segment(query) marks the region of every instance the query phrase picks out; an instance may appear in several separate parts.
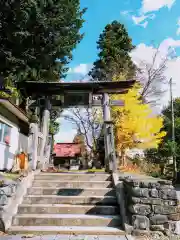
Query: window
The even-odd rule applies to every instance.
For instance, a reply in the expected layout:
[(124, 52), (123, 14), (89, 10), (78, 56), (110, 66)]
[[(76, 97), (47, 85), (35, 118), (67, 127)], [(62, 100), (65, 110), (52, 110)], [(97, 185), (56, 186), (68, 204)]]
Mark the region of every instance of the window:
[(10, 126), (0, 121), (0, 142), (1, 142), (5, 143), (9, 145), (10, 143), (11, 128)]

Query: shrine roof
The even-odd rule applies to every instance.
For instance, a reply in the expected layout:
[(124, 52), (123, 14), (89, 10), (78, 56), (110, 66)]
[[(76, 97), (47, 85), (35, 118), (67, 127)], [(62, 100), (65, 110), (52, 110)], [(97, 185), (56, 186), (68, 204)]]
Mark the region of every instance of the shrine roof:
[(74, 157), (77, 155), (75, 154), (80, 154), (81, 152), (81, 148), (80, 144), (74, 143), (56, 143), (54, 146), (54, 152), (56, 157)]
[(79, 92), (86, 92), (95, 94), (110, 93), (123, 93), (127, 91), (130, 87), (132, 87), (135, 82), (135, 80), (129, 80), (125, 81), (118, 81), (114, 82), (110, 81), (86, 82), (66, 82), (68, 83), (62, 82), (46, 82), (48, 83), (43, 82), (39, 82), (31, 81), (21, 82), (17, 83), (18, 90), (19, 88), (21, 92), (24, 96), (40, 95), (44, 95), (48, 96), (62, 94), (68, 92), (76, 91)]

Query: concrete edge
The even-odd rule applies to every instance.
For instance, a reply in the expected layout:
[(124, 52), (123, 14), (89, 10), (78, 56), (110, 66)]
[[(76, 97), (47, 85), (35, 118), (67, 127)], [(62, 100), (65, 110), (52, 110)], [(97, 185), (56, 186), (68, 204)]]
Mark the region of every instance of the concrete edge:
[[(2, 230), (5, 232), (9, 229), (12, 223), (12, 221), (13, 217), (17, 214), (18, 208), (18, 206), (22, 203), (23, 199), (27, 192), (27, 189), (31, 187), (34, 179), (34, 176), (40, 173), (40, 170), (34, 170), (36, 171), (29, 172), (27, 177), (23, 178), (21, 182), (18, 185), (15, 193), (9, 200), (8, 204), (6, 205), (1, 213), (0, 219), (3, 225), (4, 225)], [(1, 228), (0, 230), (1, 232)]]
[(127, 235), (125, 236), (127, 240), (136, 240), (134, 239), (136, 238), (131, 235)]
[[(126, 214), (125, 200), (124, 189), (124, 185), (123, 181), (119, 181), (119, 177), (117, 173), (112, 173), (112, 178), (113, 184), (115, 188), (116, 192), (116, 197), (119, 205), (120, 213), (122, 220), (122, 224), (123, 228), (127, 234), (132, 234), (131, 233), (132, 231), (132, 229), (133, 231), (132, 226), (129, 225), (128, 220)], [(128, 236), (130, 235), (126, 235)]]

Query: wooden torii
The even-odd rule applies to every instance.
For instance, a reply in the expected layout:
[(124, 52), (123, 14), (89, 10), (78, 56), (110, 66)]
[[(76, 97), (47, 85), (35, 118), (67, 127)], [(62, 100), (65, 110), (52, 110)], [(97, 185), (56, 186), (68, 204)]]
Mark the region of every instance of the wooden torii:
[[(117, 163), (116, 159), (114, 141), (113, 124), (111, 120), (110, 106), (122, 106), (124, 102), (120, 101), (110, 101), (109, 94), (119, 94), (126, 93), (128, 89), (132, 87), (136, 80), (129, 80), (127, 81), (118, 81), (114, 82), (110, 81), (86, 82), (46, 82), (48, 83), (31, 81), (17, 83), (17, 86), (21, 93), (24, 98), (31, 98), (31, 107), (40, 107), (43, 109), (42, 126), (42, 142), (40, 152), (40, 160), (43, 165), (44, 161), (44, 151), (47, 146), (47, 138), (49, 134), (48, 130), (49, 126), (50, 114), (51, 106), (58, 106), (62, 108), (79, 107), (81, 106), (84, 107), (102, 106), (103, 110), (104, 130), (105, 156), (105, 160), (106, 170), (115, 172), (117, 169)], [(38, 142), (37, 138), (38, 134), (38, 127), (34, 122), (32, 125), (33, 142), (32, 153), (32, 168), (36, 170), (37, 164), (37, 148)], [(51, 96), (60, 96), (60, 100), (54, 100)], [(102, 96), (97, 99), (92, 97), (95, 95)]]

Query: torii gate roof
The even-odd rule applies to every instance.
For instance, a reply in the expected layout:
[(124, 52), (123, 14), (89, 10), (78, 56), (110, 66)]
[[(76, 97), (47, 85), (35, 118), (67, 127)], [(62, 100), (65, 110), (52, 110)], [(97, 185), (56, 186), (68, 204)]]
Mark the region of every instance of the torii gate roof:
[(39, 82), (31, 81), (21, 82), (17, 83), (17, 86), (20, 90), (23, 95), (27, 97), (29, 96), (36, 95), (40, 95), (49, 96), (61, 94), (71, 92), (85, 92), (94, 94), (111, 93), (109, 94), (118, 93), (123, 93), (127, 91), (128, 89), (132, 87), (135, 82), (135, 80), (128, 80), (126, 81), (119, 81), (111, 82), (113, 81), (84, 82), (67, 82), (69, 83), (63, 82)]

